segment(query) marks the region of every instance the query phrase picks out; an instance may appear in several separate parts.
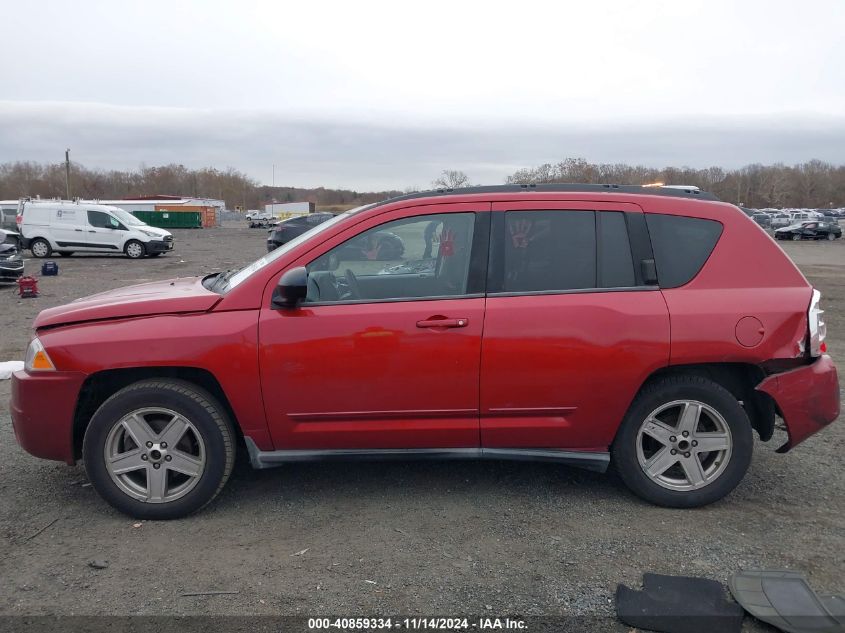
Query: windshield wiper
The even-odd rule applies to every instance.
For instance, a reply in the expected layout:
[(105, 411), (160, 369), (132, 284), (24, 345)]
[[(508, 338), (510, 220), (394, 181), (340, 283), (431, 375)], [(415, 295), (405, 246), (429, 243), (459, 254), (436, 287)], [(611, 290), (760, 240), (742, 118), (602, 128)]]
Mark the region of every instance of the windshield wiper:
[(224, 272), (216, 273), (214, 282), (212, 284), (210, 289), (215, 292), (223, 289), (228, 281), (238, 270), (233, 269), (229, 269)]

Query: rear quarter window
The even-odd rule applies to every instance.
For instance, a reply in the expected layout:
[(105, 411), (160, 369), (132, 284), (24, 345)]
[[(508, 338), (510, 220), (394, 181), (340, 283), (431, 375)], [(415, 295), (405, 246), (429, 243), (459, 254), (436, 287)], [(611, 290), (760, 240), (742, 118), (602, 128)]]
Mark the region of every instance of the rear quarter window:
[(712, 252), (723, 230), (722, 224), (712, 220), (660, 214), (646, 214), (646, 220), (654, 253), (659, 285), (663, 288), (675, 288), (686, 284), (696, 276)]

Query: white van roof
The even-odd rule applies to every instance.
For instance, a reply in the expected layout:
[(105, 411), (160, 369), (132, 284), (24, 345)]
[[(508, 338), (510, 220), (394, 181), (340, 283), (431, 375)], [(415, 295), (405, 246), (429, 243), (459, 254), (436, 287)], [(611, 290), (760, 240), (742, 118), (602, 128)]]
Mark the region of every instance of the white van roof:
[(87, 210), (114, 211), (122, 211), (119, 207), (77, 200), (70, 201), (66, 200), (27, 199), (25, 202), (26, 206), (35, 205), (44, 208), (56, 208), (72, 206), (83, 206)]

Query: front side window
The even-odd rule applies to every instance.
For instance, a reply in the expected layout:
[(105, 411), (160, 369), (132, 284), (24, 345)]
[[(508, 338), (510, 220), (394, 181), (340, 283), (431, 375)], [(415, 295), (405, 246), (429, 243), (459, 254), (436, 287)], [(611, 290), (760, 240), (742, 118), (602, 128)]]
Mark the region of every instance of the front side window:
[(121, 225), (115, 218), (108, 214), (103, 212), (89, 210), (87, 213), (89, 225), (98, 228), (119, 228)]
[(306, 302), (339, 302), (344, 301), (404, 299), (461, 296), (467, 294), (467, 287), (475, 221), (475, 213), (447, 213), (412, 217), (386, 223), (363, 232), (324, 254), (308, 265), (308, 291)]
[(509, 211), (505, 213), (504, 292), (559, 291), (593, 288), (597, 288), (596, 243), (596, 230), (595, 213), (591, 211)]

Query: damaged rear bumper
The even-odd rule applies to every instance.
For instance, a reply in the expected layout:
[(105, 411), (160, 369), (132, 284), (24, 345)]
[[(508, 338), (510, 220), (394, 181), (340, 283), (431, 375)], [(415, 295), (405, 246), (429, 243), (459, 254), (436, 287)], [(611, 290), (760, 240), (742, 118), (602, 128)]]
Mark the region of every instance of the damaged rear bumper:
[(786, 452), (835, 420), (840, 414), (840, 390), (836, 368), (829, 356), (823, 355), (813, 363), (787, 372), (771, 375), (760, 383), (756, 388), (772, 397), (777, 405), (786, 425), (789, 439), (777, 452)]

